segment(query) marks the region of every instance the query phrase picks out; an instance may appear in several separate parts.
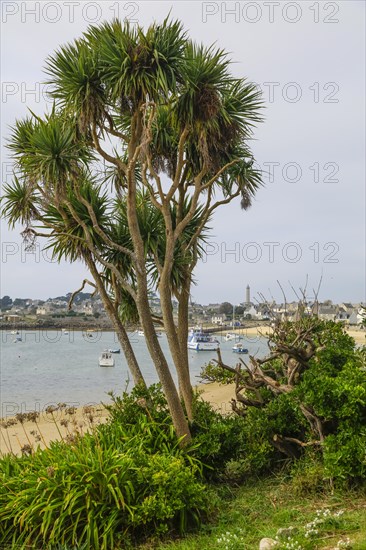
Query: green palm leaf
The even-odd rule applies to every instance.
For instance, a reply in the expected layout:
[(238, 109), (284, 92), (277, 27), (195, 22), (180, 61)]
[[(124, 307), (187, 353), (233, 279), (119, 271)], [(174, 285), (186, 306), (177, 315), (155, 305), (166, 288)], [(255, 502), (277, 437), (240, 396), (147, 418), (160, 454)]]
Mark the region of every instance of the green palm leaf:
[(2, 205), (1, 212), (1, 216), (7, 219), (9, 225), (12, 229), (18, 223), (24, 226), (29, 226), (33, 220), (37, 219), (38, 213), (38, 209), (40, 205), (40, 198), (35, 189), (28, 185), (24, 179), (21, 180), (15, 175), (13, 182), (4, 186), (3, 191), (3, 195), (1, 198)]

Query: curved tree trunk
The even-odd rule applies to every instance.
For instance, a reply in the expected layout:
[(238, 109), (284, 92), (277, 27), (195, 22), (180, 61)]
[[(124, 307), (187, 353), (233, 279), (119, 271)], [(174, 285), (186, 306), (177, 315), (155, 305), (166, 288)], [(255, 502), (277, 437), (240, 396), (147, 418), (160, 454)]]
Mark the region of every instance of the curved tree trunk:
[(107, 313), (113, 324), (123, 351), (135, 385), (142, 385), (146, 387), (146, 384), (127, 333), (112, 302), (107, 293), (94, 262), (90, 258), (86, 258), (87, 264), (94, 279), (99, 293)]

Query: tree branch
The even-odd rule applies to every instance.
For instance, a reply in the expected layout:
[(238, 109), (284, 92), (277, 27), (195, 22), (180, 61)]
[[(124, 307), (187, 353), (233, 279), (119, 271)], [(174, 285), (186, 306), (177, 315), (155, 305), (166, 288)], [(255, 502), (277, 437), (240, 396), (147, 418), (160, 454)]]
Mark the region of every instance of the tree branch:
[(93, 287), (94, 287), (95, 290), (94, 291), (92, 294), (92, 296), (94, 296), (98, 290), (96, 284), (95, 284), (87, 279), (84, 279), (80, 288), (73, 292), (69, 300), (68, 305), (68, 310), (70, 310), (72, 309), (72, 305), (77, 294), (79, 294), (84, 288), (86, 284), (88, 284)]
[(123, 172), (126, 173), (127, 169), (127, 167), (125, 163), (121, 161), (118, 157), (114, 157), (110, 155), (105, 151), (103, 149), (100, 144), (95, 123), (93, 123), (92, 128), (92, 134), (94, 145), (99, 154), (107, 161), (116, 166)]

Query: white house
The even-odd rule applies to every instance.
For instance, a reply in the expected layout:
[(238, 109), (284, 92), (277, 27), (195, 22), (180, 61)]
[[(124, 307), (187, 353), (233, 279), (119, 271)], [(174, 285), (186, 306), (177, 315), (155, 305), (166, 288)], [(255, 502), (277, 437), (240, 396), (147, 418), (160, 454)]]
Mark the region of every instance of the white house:
[(348, 320), (349, 324), (352, 325), (361, 325), (364, 320), (366, 317), (365, 310), (361, 308), (360, 309), (353, 311)]
[(214, 316), (211, 319), (212, 324), (222, 325), (225, 324), (227, 317), (226, 319), (226, 315), (222, 314), (218, 314)]
[(247, 315), (250, 315), (252, 319), (253, 318), (257, 318), (258, 314), (256, 309), (253, 304), (250, 306), (245, 308), (243, 315), (244, 319)]
[(91, 304), (84, 304), (83, 307), (82, 311), (87, 315), (93, 315), (93, 308)]

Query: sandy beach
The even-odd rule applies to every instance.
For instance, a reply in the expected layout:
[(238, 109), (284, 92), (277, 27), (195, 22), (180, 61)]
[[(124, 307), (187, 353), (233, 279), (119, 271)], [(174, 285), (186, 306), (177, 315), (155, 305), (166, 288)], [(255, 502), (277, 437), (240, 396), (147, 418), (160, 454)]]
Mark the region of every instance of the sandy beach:
[[(78, 433), (82, 434), (91, 430), (95, 426), (105, 422), (108, 417), (108, 412), (102, 405), (76, 408), (72, 407), (61, 408), (53, 412), (41, 412), (38, 418), (34, 419), (25, 418), (20, 421), (13, 417), (0, 420), (0, 450), (2, 455), (9, 453), (20, 454), (22, 447), (29, 445), (44, 448), (51, 441), (64, 439), (68, 440), (73, 434)], [(231, 412), (230, 402), (234, 395), (233, 385), (221, 386), (217, 383), (199, 384), (197, 388), (203, 398), (224, 413)]]
[(353, 337), (357, 344), (361, 344), (366, 345), (366, 331), (364, 330), (352, 328), (351, 329), (347, 329), (347, 333), (351, 336)]
[[(272, 330), (270, 326), (263, 325), (259, 326), (244, 328), (238, 328), (230, 330), (229, 332), (239, 334), (245, 338), (247, 337), (250, 341), (261, 336), (266, 337), (270, 334)], [(366, 345), (366, 330), (353, 327), (350, 328), (346, 327), (346, 331), (350, 336), (354, 338), (357, 344), (362, 344)], [(226, 333), (221, 333), (224, 335)]]

